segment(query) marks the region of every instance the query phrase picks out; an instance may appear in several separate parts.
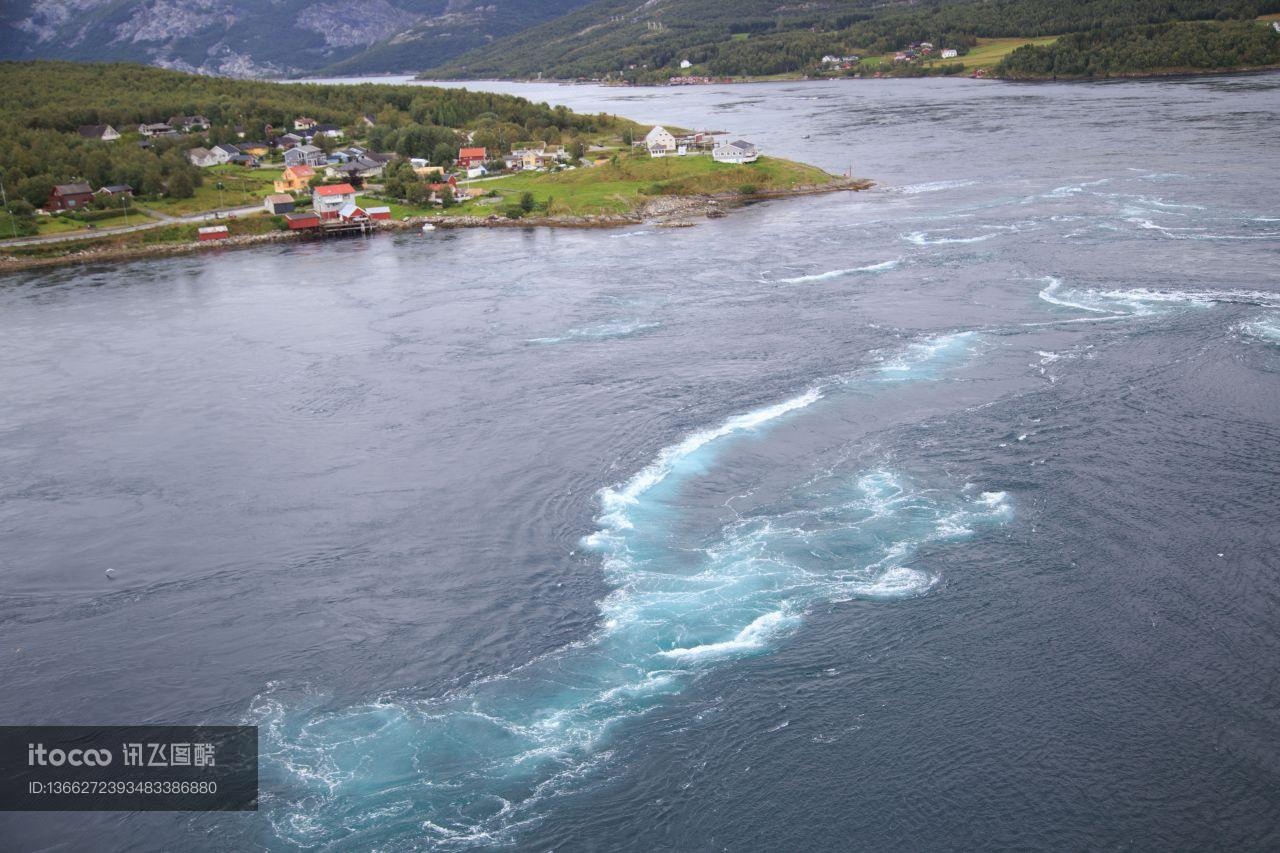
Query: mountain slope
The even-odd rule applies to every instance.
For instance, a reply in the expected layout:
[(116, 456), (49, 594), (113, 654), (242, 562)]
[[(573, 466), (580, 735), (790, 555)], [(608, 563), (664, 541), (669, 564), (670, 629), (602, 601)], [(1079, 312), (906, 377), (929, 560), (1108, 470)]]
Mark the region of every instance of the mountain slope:
[(1245, 20), (1280, 9), (1280, 0), (924, 0), (599, 0), (589, 5), (443, 63), (423, 76), (464, 78), (549, 76), (558, 78), (605, 77), (643, 81), (660, 80), (677, 71), (682, 60), (689, 60), (697, 72), (715, 75), (763, 75), (812, 69), (824, 54), (880, 55), (923, 40), (964, 51), (980, 38), (1028, 37), (1100, 30), (1110, 31), (1174, 21)]
[(94, 0), (8, 0), (0, 13), (0, 59), (52, 59), (134, 61), (182, 70), (236, 76), (275, 76), (313, 72), (354, 59), (353, 73), (413, 71), (443, 63), (467, 51), (581, 6), (584, 0), (363, 0), (358, 4), (321, 0)]

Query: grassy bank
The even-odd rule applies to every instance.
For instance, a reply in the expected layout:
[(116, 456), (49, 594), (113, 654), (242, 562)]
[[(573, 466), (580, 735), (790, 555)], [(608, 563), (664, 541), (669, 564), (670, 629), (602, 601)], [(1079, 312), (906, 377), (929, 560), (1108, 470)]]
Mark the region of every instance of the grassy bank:
[(646, 156), (621, 156), (597, 166), (554, 172), (523, 172), (464, 185), (484, 195), (448, 209), (391, 204), (393, 217), (414, 216), (483, 216), (496, 213), (504, 214), (528, 192), (538, 212), (553, 216), (576, 217), (637, 213), (655, 198), (786, 193), (805, 187), (825, 186), (841, 180), (818, 168), (778, 158), (762, 157), (752, 164), (716, 164), (708, 154), (681, 157), (650, 158)]
[[(73, 242), (57, 242), (0, 248), (0, 272), (9, 267), (20, 268), (23, 261), (30, 260), (117, 254), (127, 256), (130, 251), (136, 250), (139, 256), (145, 256), (152, 249), (190, 244), (197, 242), (199, 224), (176, 223), (140, 231), (113, 234), (107, 233), (98, 238), (80, 240)], [(284, 218), (262, 215), (223, 221), (219, 223), (228, 226), (230, 237), (243, 237), (260, 235), (285, 230)], [(3, 263), (11, 259), (10, 265)]]

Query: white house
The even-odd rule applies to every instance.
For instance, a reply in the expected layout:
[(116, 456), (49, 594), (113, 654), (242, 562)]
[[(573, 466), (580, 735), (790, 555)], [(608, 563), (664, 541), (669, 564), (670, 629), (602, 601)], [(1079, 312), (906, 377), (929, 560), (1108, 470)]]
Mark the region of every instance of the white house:
[(682, 59), (680, 63), (680, 69), (686, 69), (691, 68), (693, 64), (690, 60), (686, 59)]
[(712, 153), (713, 160), (717, 162), (736, 164), (750, 163), (758, 159), (758, 150), (754, 144), (741, 140), (737, 140), (715, 146)]
[(203, 147), (198, 147), (187, 150), (186, 154), (187, 158), (194, 166), (201, 167), (209, 167), (225, 161), (220, 161), (214, 153)]
[(96, 139), (102, 141), (113, 141), (120, 138), (120, 134), (110, 125), (93, 125), (89, 126), (82, 126), (77, 129), (80, 136), (91, 139)]
[(321, 185), (313, 188), (313, 209), (324, 219), (337, 218), (341, 210), (348, 205), (355, 205), (356, 191), (350, 184), (344, 183), (335, 185)]
[(651, 156), (659, 157), (674, 153), (676, 149), (676, 141), (674, 136), (662, 126), (656, 126), (647, 133), (644, 142), (645, 146)]
[(225, 144), (219, 144), (210, 150), (217, 163), (225, 163), (229, 162), (234, 158), (240, 156), (242, 152), (235, 145)]
[(327, 155), (322, 149), (311, 145), (300, 145), (287, 150), (284, 155), (285, 165), (292, 166), (297, 165), (324, 166), (327, 162)]
[(954, 58), (958, 57), (958, 52), (956, 49), (952, 49), (948, 48), (941, 51), (941, 58), (945, 59)]

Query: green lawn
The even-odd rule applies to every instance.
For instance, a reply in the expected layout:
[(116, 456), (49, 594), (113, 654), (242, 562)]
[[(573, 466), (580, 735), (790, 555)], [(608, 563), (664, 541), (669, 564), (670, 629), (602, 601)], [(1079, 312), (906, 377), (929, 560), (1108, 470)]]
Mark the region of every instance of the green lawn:
[[(32, 220), (37, 226), (36, 235), (26, 235), (19, 231), (20, 237), (54, 235), (93, 230), (107, 230), (127, 225), (135, 225), (152, 220), (131, 206), (128, 213), (127, 220), (123, 211), (117, 211), (105, 216), (95, 219), (92, 223), (86, 223), (64, 215), (47, 216), (37, 215)], [(10, 215), (6, 212), (0, 212), (0, 239), (13, 239), (13, 227)], [(93, 229), (89, 229), (89, 224), (93, 225)]]
[[(186, 199), (162, 199), (143, 203), (150, 209), (172, 216), (186, 215), (224, 208), (240, 207), (253, 204), (261, 204), (264, 196), (274, 192), (273, 182), (280, 176), (283, 167), (252, 169), (235, 166), (221, 165), (202, 169), (203, 184), (197, 188), (193, 197)], [(217, 188), (219, 182), (225, 186), (220, 192)]]
[(791, 189), (798, 186), (829, 183), (834, 177), (817, 168), (777, 158), (762, 157), (754, 163), (739, 165), (715, 163), (709, 155), (690, 155), (685, 157), (647, 158), (622, 158), (616, 163), (552, 173), (526, 172), (474, 184), (474, 188), (501, 193), (504, 202), (497, 205), (481, 205), (475, 202), (450, 210), (448, 214), (501, 212), (506, 203), (515, 202), (523, 192), (531, 192), (539, 205), (553, 199), (550, 213), (570, 215), (612, 214), (631, 212), (651, 197), (661, 195), (696, 195), (739, 191), (748, 185), (762, 191)]

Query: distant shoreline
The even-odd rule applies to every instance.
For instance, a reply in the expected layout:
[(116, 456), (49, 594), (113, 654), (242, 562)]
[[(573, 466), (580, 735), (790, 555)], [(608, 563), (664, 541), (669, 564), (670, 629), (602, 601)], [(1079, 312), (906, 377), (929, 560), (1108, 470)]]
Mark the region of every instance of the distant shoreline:
[[(864, 191), (876, 185), (870, 179), (846, 178), (826, 184), (762, 191), (748, 195), (729, 193), (710, 195), (657, 197), (641, 209), (631, 213), (559, 216), (534, 216), (511, 219), (503, 216), (413, 217), (379, 224), (377, 231), (416, 231), (429, 222), (440, 230), (472, 228), (528, 228), (603, 229), (649, 224), (661, 227), (681, 227), (693, 225), (692, 219), (714, 217), (743, 206), (764, 201), (845, 191)], [(323, 239), (300, 231), (280, 231), (271, 233), (240, 236), (221, 241), (200, 242), (196, 241), (138, 246), (120, 245), (96, 247), (90, 246), (63, 254), (41, 257), (28, 257), (0, 254), (0, 275), (10, 272), (83, 264), (124, 262), (218, 250), (250, 248), (281, 242), (316, 242)]]
[[(871, 75), (851, 76), (813, 76), (796, 73), (771, 75), (762, 77), (733, 77), (711, 83), (673, 84), (666, 82), (640, 83), (612, 82), (597, 80), (550, 78), (489, 78), (463, 79), (411, 77), (413, 82), (428, 85), (450, 84), (457, 85), (489, 83), (544, 84), (567, 86), (598, 86), (610, 88), (654, 88), (695, 89), (709, 86), (795, 82), (889, 81), (898, 80), (947, 79), (1011, 82), (1104, 82), (1118, 80), (1133, 80), (1273, 73), (1280, 71), (1280, 63), (1271, 65), (1231, 67), (1207, 69), (1162, 69), (1114, 73), (1101, 76), (1032, 75), (1018, 76), (1000, 76), (990, 73), (979, 76), (968, 73), (945, 75), (899, 75), (887, 74), (877, 77)], [(381, 77), (404, 77), (404, 73), (347, 78), (374, 80)]]

